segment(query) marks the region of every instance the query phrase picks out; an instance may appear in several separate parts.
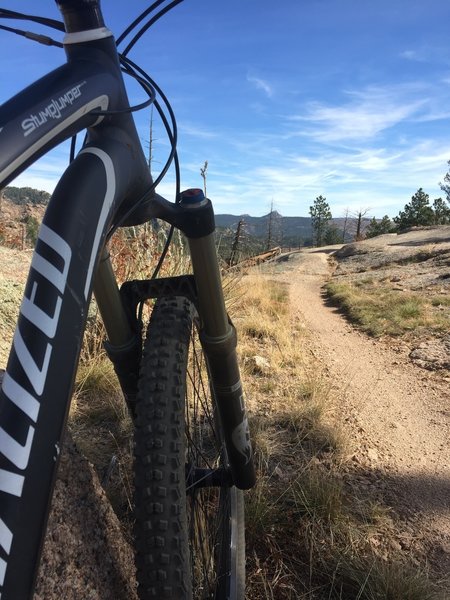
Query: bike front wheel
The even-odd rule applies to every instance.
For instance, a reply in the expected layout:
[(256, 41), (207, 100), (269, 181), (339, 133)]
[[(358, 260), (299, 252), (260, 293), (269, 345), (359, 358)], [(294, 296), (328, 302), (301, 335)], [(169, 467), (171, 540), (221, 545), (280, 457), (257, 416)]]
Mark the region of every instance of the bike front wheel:
[(201, 346), (198, 333), (199, 321), (193, 305), (185, 298), (158, 299), (151, 317), (144, 347), (136, 412), (135, 443), (135, 545), (139, 599), (146, 600), (153, 598), (189, 599), (244, 600), (245, 554), (243, 496), (230, 482), (222, 433), (212, 391), (208, 368)]

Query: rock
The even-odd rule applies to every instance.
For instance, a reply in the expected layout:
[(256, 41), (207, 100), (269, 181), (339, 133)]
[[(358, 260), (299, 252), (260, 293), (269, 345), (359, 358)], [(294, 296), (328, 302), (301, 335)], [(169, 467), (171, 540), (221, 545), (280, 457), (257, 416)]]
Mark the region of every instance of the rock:
[(377, 461), (378, 459), (378, 454), (377, 450), (373, 448), (369, 448), (367, 452), (368, 458), (373, 461)]
[(428, 340), (420, 343), (411, 351), (409, 355), (413, 362), (419, 366), (431, 370), (450, 369), (450, 338), (448, 335), (441, 338)]
[(355, 242), (345, 245), (334, 253), (334, 257), (341, 259), (344, 258), (357, 255), (363, 255), (380, 248), (375, 247), (368, 243)]
[(390, 542), (390, 544), (391, 548), (397, 551), (401, 551), (402, 550), (402, 546), (401, 545), (397, 540), (393, 539)]
[(79, 600), (80, 598), (92, 600), (137, 600), (135, 573), (133, 551), (125, 539), (120, 524), (109, 503), (93, 468), (77, 449), (70, 436), (67, 434), (61, 458), (38, 578), (34, 600)]
[(248, 361), (252, 369), (253, 373), (264, 375), (270, 374), (271, 368), (269, 361), (263, 357), (258, 355), (253, 355)]
[[(86, 600), (138, 600), (137, 595), (133, 551), (125, 538), (118, 520), (99, 482), (93, 467), (81, 454), (76, 447), (69, 433), (67, 433), (61, 456), (36, 586), (34, 600), (78, 600), (82, 598)], [(0, 368), (0, 385), (5, 371)]]

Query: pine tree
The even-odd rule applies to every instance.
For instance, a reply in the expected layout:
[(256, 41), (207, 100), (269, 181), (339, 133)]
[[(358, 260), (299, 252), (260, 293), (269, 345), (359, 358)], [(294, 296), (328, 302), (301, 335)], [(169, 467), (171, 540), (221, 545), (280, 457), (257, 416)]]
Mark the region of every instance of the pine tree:
[(433, 200), (434, 220), (434, 224), (441, 225), (450, 223), (450, 208), (445, 201), (441, 198), (437, 198)]
[(371, 238), (380, 235), (388, 233), (393, 232), (394, 228), (394, 225), (389, 217), (386, 214), (381, 220), (377, 220), (374, 216), (370, 222), (366, 230), (366, 238)]
[(433, 209), (429, 204), (429, 195), (424, 192), (422, 188), (420, 188), (411, 198), (411, 202), (404, 207), (404, 211), (400, 211), (398, 216), (394, 217), (394, 221), (397, 225), (399, 229), (404, 229), (415, 226), (424, 226), (434, 224), (434, 213)]
[[(444, 178), (444, 183), (440, 183), (440, 187), (443, 192), (445, 193), (446, 197), (446, 201), (450, 203), (450, 169), (446, 174)], [(450, 161), (448, 161), (448, 165), (450, 166)]]
[(325, 197), (320, 195), (315, 200), (312, 206), (310, 206), (309, 210), (311, 217), (312, 223), (314, 246), (323, 246), (325, 233), (327, 229), (327, 223), (332, 217), (331, 211)]

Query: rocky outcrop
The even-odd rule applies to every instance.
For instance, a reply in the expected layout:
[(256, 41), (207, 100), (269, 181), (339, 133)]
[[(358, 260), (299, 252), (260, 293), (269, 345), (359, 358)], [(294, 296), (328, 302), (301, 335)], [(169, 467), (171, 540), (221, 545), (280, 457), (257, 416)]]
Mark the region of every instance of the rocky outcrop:
[(409, 355), (413, 362), (420, 366), (429, 370), (438, 370), (443, 369), (450, 370), (450, 335), (447, 335), (441, 338), (433, 339), (420, 342), (417, 346), (413, 348)]
[[(123, 531), (92, 466), (80, 453), (73, 441), (71, 436), (68, 432), (63, 446), (58, 473), (35, 592), (34, 600), (138, 600), (136, 586), (133, 552), (124, 535)], [(0, 386), (3, 378), (4, 370), (0, 370)]]
[(121, 527), (100, 484), (93, 468), (77, 449), (70, 436), (68, 434), (61, 459), (34, 600), (137, 600), (133, 553), (123, 534)]

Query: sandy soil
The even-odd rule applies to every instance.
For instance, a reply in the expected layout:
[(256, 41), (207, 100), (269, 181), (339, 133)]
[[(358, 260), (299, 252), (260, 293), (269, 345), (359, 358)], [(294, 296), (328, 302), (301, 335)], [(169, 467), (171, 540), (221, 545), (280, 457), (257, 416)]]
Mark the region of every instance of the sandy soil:
[(381, 496), (400, 518), (399, 549), (423, 552), (438, 576), (447, 576), (450, 571), (450, 430), (450, 408), (448, 383), (442, 378), (412, 364), (404, 353), (395, 351), (382, 342), (371, 339), (355, 330), (334, 308), (327, 305), (321, 290), (324, 281), (330, 276), (329, 251), (310, 250), (293, 254), (267, 271), (270, 276), (289, 282), (294, 313), (309, 332), (310, 350), (324, 370), (338, 404), (335, 416), (343, 425), (347, 432), (355, 465), (359, 470), (359, 484), (367, 486), (377, 497)]

